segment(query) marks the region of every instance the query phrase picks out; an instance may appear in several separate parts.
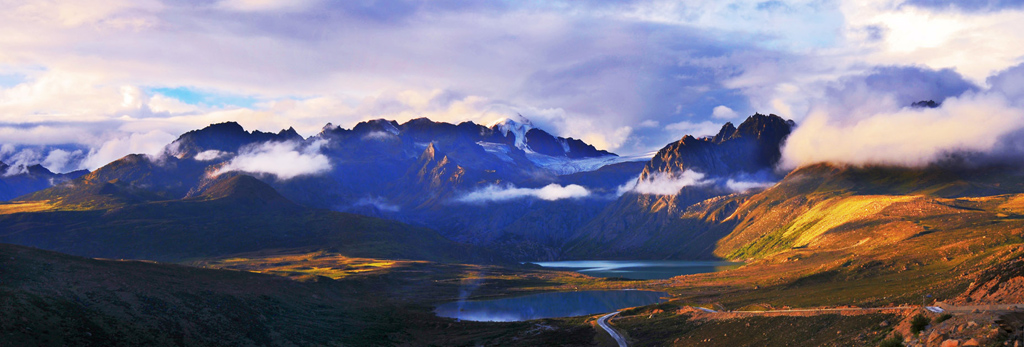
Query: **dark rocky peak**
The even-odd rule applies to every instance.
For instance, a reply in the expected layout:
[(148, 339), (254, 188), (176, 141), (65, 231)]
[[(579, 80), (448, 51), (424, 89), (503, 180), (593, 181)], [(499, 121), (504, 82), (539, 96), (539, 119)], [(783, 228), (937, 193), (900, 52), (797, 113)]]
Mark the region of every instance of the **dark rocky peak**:
[(52, 176), (55, 174), (40, 164), (34, 164), (36, 165), (31, 165), (26, 168), (26, 173), (31, 175), (42, 176)]
[(296, 140), (300, 141), (304, 138), (299, 134), (297, 132), (292, 126), (287, 129), (282, 130), (276, 135), (280, 138), (284, 140)]
[(766, 138), (771, 139), (785, 137), (791, 132), (796, 123), (791, 120), (786, 120), (774, 114), (766, 115), (756, 113), (749, 117), (739, 126), (731, 137), (751, 137), (759, 139)]
[(375, 132), (382, 132), (393, 135), (400, 135), (399, 125), (396, 121), (391, 121), (383, 119), (376, 119), (358, 123), (357, 125), (353, 127), (352, 131), (357, 134), (364, 135)]
[(213, 124), (205, 128), (184, 133), (168, 147), (172, 155), (183, 157), (190, 157), (200, 152), (208, 150), (215, 150), (227, 152), (234, 152), (244, 145), (261, 142), (274, 141), (303, 140), (301, 136), (291, 128), (277, 133), (263, 132), (256, 130), (252, 132), (248, 132), (239, 124), (235, 122), (226, 122)]
[(566, 155), (571, 158), (582, 158), (604, 156), (617, 156), (616, 154), (603, 150), (596, 149), (595, 147), (580, 140), (569, 137), (570, 138), (559, 138), (560, 140), (565, 142), (569, 150)]
[(941, 106), (941, 103), (938, 103), (933, 100), (928, 100), (924, 101), (920, 101), (912, 103), (911, 106), (913, 108), (937, 108)]
[(543, 130), (536, 128), (530, 128), (525, 134), (525, 142), (527, 147), (535, 152), (550, 156), (566, 156), (566, 154), (569, 150), (567, 143), (561, 142), (553, 136)]
[(712, 142), (719, 143), (731, 137), (735, 134), (737, 130), (735, 126), (730, 122), (726, 122), (723, 126), (717, 135), (712, 138)]
[(781, 157), (781, 146), (785, 139), (791, 132), (796, 123), (774, 115), (756, 114), (748, 117), (738, 128), (727, 122), (716, 136), (707, 138), (697, 138), (691, 135), (686, 135), (680, 140), (661, 149), (644, 169), (641, 178), (646, 178), (656, 173), (662, 173), (674, 175), (689, 169), (715, 177), (726, 177), (742, 173), (752, 173), (773, 168)]
[(422, 142), (431, 141), (439, 138), (458, 137), (460, 133), (457, 126), (449, 123), (432, 121), (426, 118), (417, 118), (400, 125), (397, 129), (403, 134), (409, 136), (415, 141)]

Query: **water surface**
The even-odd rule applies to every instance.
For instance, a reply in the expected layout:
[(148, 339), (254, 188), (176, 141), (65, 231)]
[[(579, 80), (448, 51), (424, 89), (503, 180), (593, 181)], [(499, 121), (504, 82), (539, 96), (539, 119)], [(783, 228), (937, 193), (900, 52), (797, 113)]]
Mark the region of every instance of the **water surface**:
[(720, 261), (689, 261), (667, 260), (585, 260), (577, 261), (534, 262), (542, 267), (560, 270), (574, 271), (596, 277), (618, 277), (630, 279), (666, 279), (676, 276), (721, 271), (737, 267), (743, 263)]
[(451, 302), (438, 306), (435, 311), (438, 316), (473, 321), (511, 322), (545, 318), (569, 317), (617, 311), (624, 308), (648, 305), (665, 301), (668, 293), (662, 292), (631, 290), (559, 292), (537, 294), (525, 296), (490, 300)]

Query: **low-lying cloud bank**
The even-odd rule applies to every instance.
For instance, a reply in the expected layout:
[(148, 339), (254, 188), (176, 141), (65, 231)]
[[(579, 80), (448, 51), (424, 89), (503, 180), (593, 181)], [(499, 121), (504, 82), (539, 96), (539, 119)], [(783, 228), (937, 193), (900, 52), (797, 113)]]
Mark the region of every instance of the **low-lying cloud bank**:
[(677, 195), (684, 187), (695, 186), (714, 186), (735, 193), (743, 193), (751, 190), (768, 188), (775, 184), (769, 177), (771, 173), (761, 172), (753, 174), (739, 173), (731, 177), (710, 177), (702, 173), (688, 169), (680, 174), (655, 173), (646, 179), (642, 180), (638, 177), (617, 188), (617, 196), (629, 193), (652, 195)]
[(638, 178), (629, 182), (624, 185), (619, 187), (617, 193), (620, 196), (628, 192), (633, 192), (641, 194), (660, 195), (674, 195), (679, 192), (682, 188), (689, 186), (712, 184), (711, 180), (705, 180), (705, 174), (690, 170), (685, 170), (683, 173), (676, 175), (661, 173), (654, 173), (647, 179), (642, 180)]
[(465, 203), (474, 203), (499, 202), (525, 198), (534, 198), (548, 201), (552, 201), (566, 199), (576, 199), (590, 196), (591, 192), (586, 188), (582, 186), (574, 184), (563, 186), (556, 184), (550, 184), (541, 188), (519, 188), (512, 185), (501, 186), (497, 185), (490, 185), (457, 198), (455, 201)]
[(763, 181), (745, 181), (741, 180), (727, 179), (725, 183), (726, 188), (733, 192), (742, 193), (757, 189), (764, 189), (773, 186), (777, 182)]
[(217, 150), (207, 150), (196, 154), (192, 159), (199, 161), (210, 161), (220, 159), (230, 155), (230, 153), (224, 152)]
[(1019, 65), (988, 78), (989, 88), (984, 90), (966, 89), (961, 94), (941, 100), (941, 106), (936, 108), (914, 108), (905, 103), (896, 107), (891, 101), (897, 99), (907, 100), (905, 96), (897, 96), (880, 90), (866, 91), (854, 87), (840, 90), (848, 100), (851, 94), (862, 94), (859, 98), (877, 105), (891, 105), (886, 107), (856, 107), (840, 108), (834, 104), (820, 107), (801, 122), (787, 140), (783, 153), (782, 167), (788, 169), (821, 162), (858, 165), (891, 165), (921, 167), (947, 158), (951, 155), (969, 153), (972, 160), (1001, 160), (1024, 157), (1024, 146), (1020, 146), (1015, 135), (1024, 131), (1024, 87), (1024, 65)]
[(320, 152), (321, 147), (327, 143), (322, 139), (306, 145), (297, 141), (275, 142), (269, 142), (243, 147), (237, 156), (233, 158), (218, 170), (214, 175), (218, 175), (226, 172), (237, 171), (260, 174), (268, 174), (273, 175), (282, 180), (286, 180), (301, 176), (321, 174), (330, 171), (332, 167), (329, 158)]

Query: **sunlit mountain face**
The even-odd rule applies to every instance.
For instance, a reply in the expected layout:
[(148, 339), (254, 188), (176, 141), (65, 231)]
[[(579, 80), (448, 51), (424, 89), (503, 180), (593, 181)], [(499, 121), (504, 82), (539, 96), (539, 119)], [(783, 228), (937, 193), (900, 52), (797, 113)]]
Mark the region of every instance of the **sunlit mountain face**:
[(0, 346), (307, 345), (380, 346), (1016, 346), (1024, 344), (1024, 136), (1023, 5), (1016, 1), (872, 0), (530, 2), (213, 0), (205, 1), (9, 1), (0, 13), (0, 339)]

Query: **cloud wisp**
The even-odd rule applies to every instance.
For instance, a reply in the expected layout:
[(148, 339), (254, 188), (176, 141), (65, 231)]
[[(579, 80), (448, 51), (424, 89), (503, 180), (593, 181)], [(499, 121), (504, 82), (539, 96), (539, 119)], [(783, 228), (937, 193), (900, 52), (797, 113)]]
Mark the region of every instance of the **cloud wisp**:
[(541, 188), (521, 188), (510, 185), (501, 186), (497, 185), (489, 185), (461, 196), (455, 199), (456, 202), (467, 203), (474, 203), (478, 204), (490, 202), (501, 202), (527, 198), (531, 198), (549, 201), (568, 199), (578, 199), (591, 196), (591, 192), (586, 188), (580, 185), (572, 184), (564, 186), (556, 184), (550, 184)]
[(267, 174), (272, 175), (281, 180), (288, 180), (296, 177), (326, 173), (332, 169), (329, 158), (320, 152), (320, 148), (324, 145), (324, 141), (317, 141), (307, 145), (296, 141), (276, 142), (272, 141), (244, 147), (240, 149), (239, 154), (226, 163), (215, 172), (214, 176), (233, 171), (238, 171), (257, 174)]

